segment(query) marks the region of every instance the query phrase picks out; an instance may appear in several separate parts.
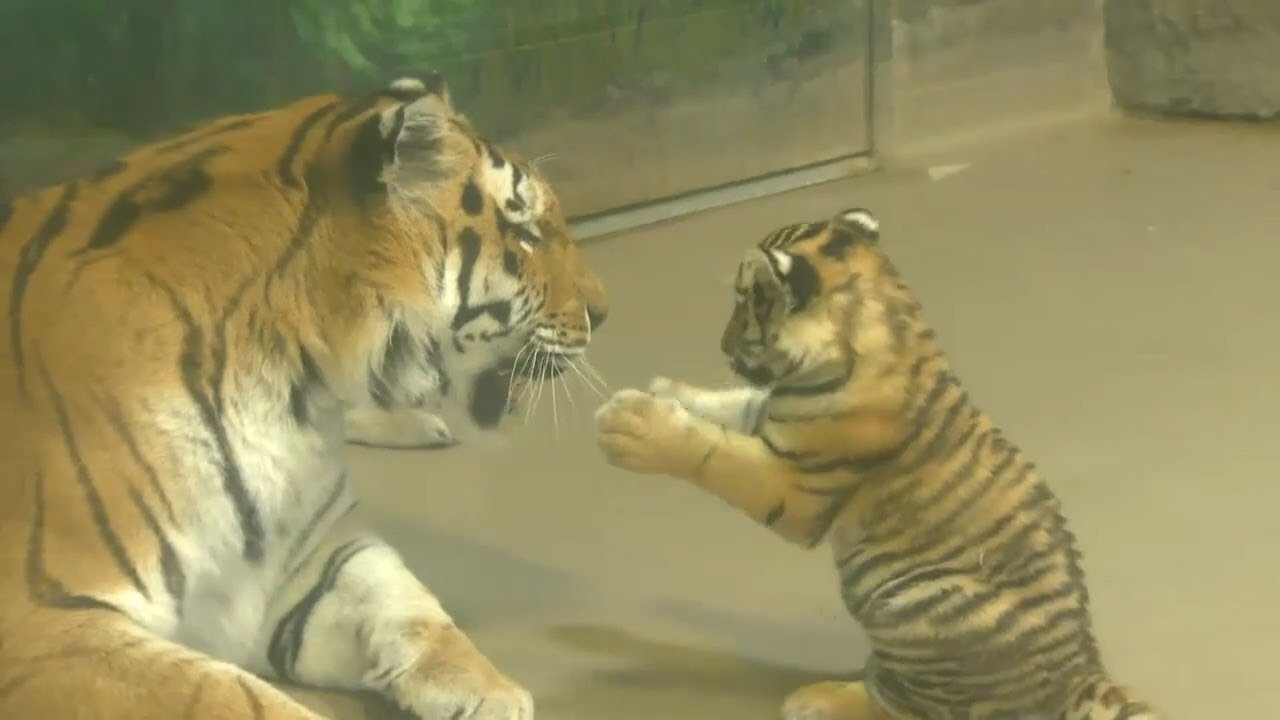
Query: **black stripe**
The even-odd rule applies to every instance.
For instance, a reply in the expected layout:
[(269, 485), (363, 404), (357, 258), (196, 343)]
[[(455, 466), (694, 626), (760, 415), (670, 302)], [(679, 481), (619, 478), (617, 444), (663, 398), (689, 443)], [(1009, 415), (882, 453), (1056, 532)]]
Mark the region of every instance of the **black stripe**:
[[(244, 540), (244, 557), (255, 564), (263, 559), (264, 531), (259, 511), (250, 498), (225, 427), (222, 422), (221, 408), (203, 388), (205, 339), (190, 311), (184, 306), (174, 290), (154, 276), (147, 274), (148, 280), (165, 294), (175, 314), (184, 328), (179, 365), (183, 384), (199, 413), (204, 427), (214, 441), (220, 457), (219, 463), (224, 489), (232, 503)], [(211, 383), (220, 398), (220, 379), (216, 374)]]
[(538, 245), (543, 239), (537, 235), (525, 224), (517, 224), (508, 219), (504, 213), (494, 205), (494, 220), (499, 235), (504, 238), (514, 238), (529, 245)]
[(313, 356), (305, 347), (299, 347), (300, 376), (296, 378), (291, 385), (289, 395), (290, 410), (296, 422), (301, 426), (307, 425), (310, 420), (309, 396), (318, 388), (324, 387), (323, 377), (318, 365)]
[(844, 260), (850, 248), (854, 245), (857, 238), (851, 231), (832, 225), (829, 237), (822, 245), (819, 252), (824, 256), (835, 261)]
[(114, 159), (98, 167), (89, 174), (90, 180), (96, 183), (104, 181), (113, 177), (123, 172), (128, 168), (128, 164), (122, 159)]
[(364, 550), (374, 546), (372, 541), (360, 537), (344, 543), (333, 550), (321, 571), (318, 580), (309, 590), (280, 620), (273, 631), (267, 650), (268, 659), (277, 676), (284, 680), (294, 680), (293, 671), (305, 639), (306, 627), (313, 609), (335, 585), (339, 574), (347, 562)]
[(145, 457), (117, 402), (108, 402), (98, 397), (98, 403), (109, 423), (120, 438), (132, 458), (142, 469), (153, 492), (159, 500), (169, 524), (176, 524), (176, 513), (165, 489), (162, 485), (155, 467)]
[(36, 605), (47, 608), (63, 610), (105, 610), (118, 613), (119, 609), (107, 602), (92, 596), (69, 593), (59, 581), (49, 576), (45, 568), (44, 558), (45, 502), (45, 479), (41, 473), (31, 478), (34, 486), (34, 502), (32, 522), (27, 544), (25, 575), (29, 597)]
[(109, 515), (79, 448), (63, 398), (56, 388), (43, 363), (39, 363), (40, 375), (53, 406), (57, 423), (75, 472), (75, 477), (82, 491), (93, 522), (117, 568), (129, 581), (134, 588), (148, 600), (152, 597), (143, 582), (120, 537), (112, 527)]
[(771, 391), (771, 395), (778, 397), (809, 397), (826, 394), (833, 393), (844, 387), (852, 378), (854, 366), (851, 364), (847, 364), (840, 375), (815, 383), (806, 385), (782, 384), (774, 387)]
[(131, 486), (129, 490), (131, 498), (146, 524), (155, 537), (158, 545), (161, 572), (167, 590), (174, 603), (177, 615), (181, 617), (186, 585), (185, 572), (167, 535), (153, 512), (137, 488)]
[(461, 261), (456, 281), (459, 299), (459, 306), (458, 311), (453, 320), (453, 325), (455, 329), (461, 326), (459, 319), (463, 312), (469, 308), (472, 278), (481, 250), (482, 241), (478, 233), (472, 227), (464, 227), (458, 234), (458, 239), (461, 255)]
[[(459, 329), (476, 318), (485, 315), (492, 317), (501, 327), (508, 328), (511, 315), (511, 302), (504, 300), (497, 300), (477, 305), (473, 305), (462, 308), (456, 313), (452, 324), (454, 330)], [(507, 329), (485, 334), (487, 339), (504, 336), (511, 332)]]
[[(876, 572), (921, 556), (937, 541), (931, 532), (925, 540), (900, 550), (867, 554), (875, 546), (869, 543), (860, 545), (836, 562), (844, 587), (854, 590), (863, 583), (864, 579)], [(1006, 545), (1038, 532), (1040, 527), (1029, 521), (1025, 514), (1033, 503), (1028, 498), (1014, 509), (986, 527), (977, 535), (958, 542), (942, 556), (932, 559), (929, 564), (944, 567), (950, 565), (976, 549), (982, 549), (1002, 535), (1012, 525), (1020, 523), (1018, 533), (1012, 538), (1006, 540)], [(876, 591), (858, 594), (862, 596), (853, 611), (858, 612)], [(991, 478), (999, 478), (1003, 473), (1004, 463), (991, 473)], [(1030, 472), (1031, 465), (1024, 465), (1024, 469), (1015, 478), (1015, 482)], [(958, 503), (951, 514), (958, 514), (969, 507)], [(949, 523), (939, 522), (936, 527), (946, 527)], [(1013, 462), (1012, 453), (1008, 458), (1008, 464)], [(895, 582), (894, 577), (885, 582)]]
[(309, 197), (300, 212), (297, 223), (285, 249), (277, 259), (268, 273), (263, 286), (263, 297), (268, 299), (275, 282), (281, 278), (293, 260), (310, 241), (319, 215), (318, 209), (313, 199)]
[(786, 509), (785, 500), (779, 500), (777, 504), (767, 513), (764, 519), (764, 524), (771, 527), (786, 514)]
[(810, 535), (807, 539), (808, 547), (814, 547), (825, 538), (836, 520), (852, 500), (861, 486), (857, 485), (848, 485), (841, 491), (831, 495), (826, 507), (814, 517)]
[(509, 248), (504, 250), (502, 264), (503, 269), (505, 273), (513, 278), (518, 278), (521, 266), (520, 258), (518, 253)]
[(3, 232), (5, 227), (12, 217), (13, 213), (13, 206), (12, 201), (0, 201), (0, 232)]
[(19, 389), (25, 396), (26, 388), (24, 373), (25, 356), (22, 344), (22, 312), (25, 293), (34, 273), (53, 240), (65, 229), (71, 205), (77, 197), (78, 185), (74, 182), (64, 186), (60, 196), (37, 230), (21, 249), (12, 280), (9, 316), (11, 350), (13, 355)]
[(306, 543), (311, 537), (318, 525), (327, 515), (347, 488), (348, 478), (346, 472), (342, 472), (335, 479), (334, 485), (322, 503), (299, 531), (285, 556), (286, 560), (285, 567), (291, 567)]
[(192, 130), (185, 134), (167, 143), (158, 146), (154, 149), (158, 154), (175, 152), (207, 139), (252, 125), (261, 116), (249, 116), (217, 121), (213, 124)]
[(467, 215), (472, 217), (480, 215), (484, 209), (484, 202), (483, 195), (479, 187), (473, 178), (469, 178), (464, 184), (461, 196), (461, 206), (463, 210)]
[[(919, 508), (935, 508), (948, 501), (958, 506), (964, 504), (953, 496), (962, 486), (975, 479), (975, 475), (982, 460), (982, 455), (995, 431), (987, 430), (972, 441), (968, 448), (968, 454), (961, 466), (953, 470), (944, 482), (940, 483), (923, 497), (916, 498)], [(959, 448), (963, 448), (977, 431), (979, 423), (976, 419), (962, 434), (955, 444)], [(982, 496), (965, 497), (966, 501), (978, 500)], [(942, 529), (941, 525), (935, 525), (930, 529)]]
[[(342, 124), (366, 112), (376, 108), (377, 97), (351, 100), (345, 103), (343, 109), (339, 112), (334, 114), (326, 125), (323, 138), (328, 141)], [(400, 108), (397, 118), (397, 131), (403, 120), (403, 108)]]
[(294, 169), (293, 164), (309, 132), (320, 120), (340, 106), (341, 102), (335, 100), (316, 109), (304, 117), (302, 121), (298, 123), (286, 144), (285, 149), (277, 162), (277, 173), (281, 181), (285, 186), (293, 188), (301, 188), (301, 183)]
[(217, 145), (180, 160), (171, 165), (145, 175), (118, 194), (99, 220), (85, 245), (74, 253), (73, 257), (89, 252), (105, 249), (121, 241), (124, 236), (146, 212), (169, 212), (183, 208), (207, 192), (213, 182), (206, 168), (209, 161), (231, 151), (226, 145)]
[(370, 372), (368, 383), (370, 396), (377, 406), (385, 410), (391, 409), (396, 403), (396, 392), (399, 388), (399, 379), (404, 368), (415, 358), (417, 345), (412, 334), (403, 322), (395, 321), (388, 336), (380, 365)]
[(398, 138), (403, 120), (403, 106), (396, 113), (397, 124), (387, 136), (383, 134), (381, 115), (374, 114), (362, 122), (350, 136), (345, 147), (346, 170), (351, 188), (356, 191), (354, 196), (363, 204), (385, 192), (384, 170), (396, 160)]

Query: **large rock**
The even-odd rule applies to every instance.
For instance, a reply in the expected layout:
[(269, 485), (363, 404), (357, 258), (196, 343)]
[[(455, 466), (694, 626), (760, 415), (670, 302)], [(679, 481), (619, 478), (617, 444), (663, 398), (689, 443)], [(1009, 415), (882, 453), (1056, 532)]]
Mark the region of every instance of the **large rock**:
[(1113, 97), (1121, 108), (1181, 115), (1262, 119), (1280, 116), (1280, 0), (1104, 0), (1106, 65)]

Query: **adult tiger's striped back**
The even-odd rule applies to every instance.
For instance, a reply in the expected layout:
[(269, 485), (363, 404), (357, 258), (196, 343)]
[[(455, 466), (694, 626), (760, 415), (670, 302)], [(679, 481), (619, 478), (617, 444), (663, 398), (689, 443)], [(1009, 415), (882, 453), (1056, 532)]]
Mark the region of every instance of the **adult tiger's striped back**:
[[(453, 107), (443, 78), (402, 79), (368, 97), (317, 96), (261, 113), (223, 118), (138, 150), (90, 175), (0, 204), (0, 272), (6, 331), (0, 352), (0, 673), (0, 718), (316, 720), (317, 716), (248, 672), (302, 684), (374, 690), (420, 718), (528, 719), (534, 711), (529, 693), (493, 667), (389, 546), (363, 525), (347, 480), (343, 444), (353, 417), (363, 425), (360, 439), (394, 445), (406, 436), (382, 432), (394, 416), (429, 426), (436, 403), (455, 399), (482, 428), (497, 425), (527, 373), (553, 375), (582, 353), (607, 312), (603, 288), (570, 239), (555, 194), (535, 168), (489, 143)], [(516, 357), (530, 347), (540, 366), (516, 368)]]
[(878, 244), (879, 224), (868, 211), (854, 208), (825, 221), (787, 226), (767, 235), (739, 266), (735, 285), (736, 303), (721, 340), (722, 350), (750, 387), (716, 392), (658, 377), (647, 392), (620, 391), (597, 414), (600, 444), (610, 462), (632, 471), (671, 474), (690, 480), (794, 543), (810, 547), (827, 540), (833, 548), (845, 605), (867, 632), (872, 648), (864, 682), (823, 682), (798, 690), (783, 704), (785, 720), (1155, 720), (1154, 711), (1108, 679), (1092, 630), (1085, 583), (1074, 541), (1056, 499), (1031, 462), (971, 400), (947, 362), (916, 300)]

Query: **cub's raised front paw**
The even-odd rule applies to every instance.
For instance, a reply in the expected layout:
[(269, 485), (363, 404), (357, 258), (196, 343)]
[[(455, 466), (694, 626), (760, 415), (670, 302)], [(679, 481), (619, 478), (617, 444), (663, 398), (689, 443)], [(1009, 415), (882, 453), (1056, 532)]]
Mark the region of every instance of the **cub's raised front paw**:
[(679, 473), (687, 462), (690, 433), (690, 415), (674, 400), (631, 389), (625, 389), (617, 392), (596, 411), (595, 418), (598, 444), (610, 464), (629, 471), (646, 474), (665, 473)]

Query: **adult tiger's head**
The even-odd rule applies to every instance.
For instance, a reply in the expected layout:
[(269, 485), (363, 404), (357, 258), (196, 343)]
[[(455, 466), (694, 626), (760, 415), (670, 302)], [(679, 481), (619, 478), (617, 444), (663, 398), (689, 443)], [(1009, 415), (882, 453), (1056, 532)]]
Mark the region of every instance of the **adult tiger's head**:
[[(522, 382), (556, 376), (583, 353), (608, 312), (603, 284), (585, 262), (569, 233), (556, 195), (537, 168), (481, 137), (453, 106), (444, 80), (437, 74), (422, 79), (398, 79), (367, 108), (323, 103), (308, 120), (329, 134), (329, 148), (319, 167), (348, 183), (331, 201), (348, 204), (350, 222), (336, 232), (365, 236), (353, 245), (364, 257), (354, 259), (350, 280), (357, 304), (377, 310), (362, 343), (355, 346), (356, 387), (365, 386), (373, 403), (385, 408), (420, 406), (432, 395), (458, 395), (481, 427), (496, 426)], [(306, 144), (314, 131), (304, 122), (294, 137)]]
[(843, 386), (857, 368), (869, 362), (892, 361), (905, 340), (904, 307), (915, 303), (878, 245), (879, 225), (869, 210), (848, 209), (825, 221), (790, 225), (768, 234), (740, 263), (735, 280), (735, 306), (721, 338), (721, 347), (735, 372), (752, 384), (798, 394), (816, 394)]

